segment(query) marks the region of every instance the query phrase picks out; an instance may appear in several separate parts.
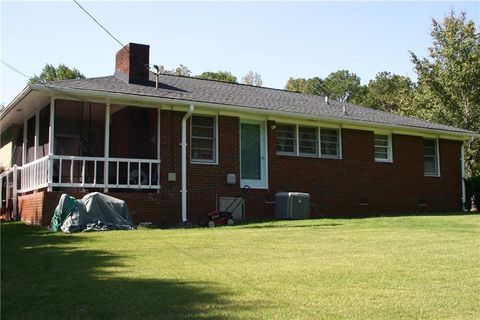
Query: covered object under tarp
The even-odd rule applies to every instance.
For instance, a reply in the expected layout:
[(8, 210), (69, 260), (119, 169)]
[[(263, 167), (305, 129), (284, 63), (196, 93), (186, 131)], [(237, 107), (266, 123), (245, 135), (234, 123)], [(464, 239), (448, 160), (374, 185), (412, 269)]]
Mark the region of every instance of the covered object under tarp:
[(125, 201), (101, 193), (96, 192), (85, 195), (80, 201), (66, 194), (62, 195), (56, 208), (51, 223), (51, 230), (67, 232), (103, 230), (133, 230), (134, 226)]

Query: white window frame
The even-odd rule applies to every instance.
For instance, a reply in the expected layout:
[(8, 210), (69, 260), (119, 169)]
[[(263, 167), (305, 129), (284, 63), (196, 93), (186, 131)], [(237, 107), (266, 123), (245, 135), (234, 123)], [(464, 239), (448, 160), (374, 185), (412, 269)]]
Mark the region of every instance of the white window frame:
[[(393, 161), (393, 148), (392, 137), (391, 133), (379, 132), (374, 132), (374, 157), (376, 162), (381, 162), (392, 163)], [(378, 135), (387, 136), (387, 143), (388, 141), (387, 150), (387, 157), (386, 159), (382, 158), (376, 158), (375, 155), (375, 149), (377, 146), (375, 142), (375, 136)], [(378, 146), (379, 147), (386, 147), (384, 146)]]
[[(218, 165), (218, 139), (218, 115), (196, 113), (191, 115), (190, 122), (190, 161), (193, 165), (194, 164)], [(213, 154), (214, 158), (215, 159), (211, 160), (193, 159), (192, 154), (193, 150), (192, 145), (193, 132), (192, 127), (193, 121), (193, 117), (208, 117), (213, 118), (214, 122), (214, 150)]]
[[(440, 159), (439, 146), (439, 142), (438, 138), (428, 138), (424, 137), (422, 141), (423, 154), (424, 162), (424, 176), (429, 177), (440, 177)], [(437, 171), (436, 173), (426, 173), (425, 170), (425, 154), (423, 141), (426, 140), (434, 141), (435, 151), (435, 156)]]
[(277, 154), (280, 155), (291, 155), (293, 156), (298, 155), (298, 131), (298, 127), (296, 124), (288, 123), (278, 123), (277, 126), (279, 125), (292, 126), (294, 127), (294, 150), (293, 152), (279, 151), (276, 150), (277, 146), (277, 137), (275, 137), (275, 149)]
[[(321, 158), (336, 159), (341, 159), (341, 130), (338, 128), (323, 127), (319, 127), (318, 132), (319, 137), (318, 142), (319, 154)], [(336, 142), (337, 150), (337, 155), (326, 155), (322, 154), (321, 145), (322, 141), (321, 132), (322, 129), (333, 130), (337, 131), (337, 144)]]
[[(299, 125), (301, 124), (297, 125), (296, 124), (297, 140), (297, 153), (299, 156), (308, 157), (318, 157), (320, 156), (319, 143), (320, 138), (319, 137), (319, 131), (318, 127), (305, 125)], [(306, 128), (315, 129), (316, 135), (315, 148), (316, 146), (316, 153), (302, 153), (300, 150), (300, 127)]]
[[(277, 122), (277, 129), (279, 125), (286, 125), (294, 127), (295, 140), (294, 151), (292, 152), (276, 151), (276, 155), (281, 155), (303, 157), (323, 158), (328, 159), (342, 159), (342, 135), (340, 127), (334, 127), (330, 125), (319, 125), (299, 123), (287, 122)], [(317, 152), (316, 154), (310, 154), (300, 153), (300, 144), (299, 127), (316, 128), (317, 140), (316, 142)], [(337, 133), (337, 155), (328, 155), (322, 154), (321, 149), (321, 141), (322, 143), (321, 134), (321, 130), (324, 129), (335, 130)], [(275, 149), (277, 146), (275, 144)]]

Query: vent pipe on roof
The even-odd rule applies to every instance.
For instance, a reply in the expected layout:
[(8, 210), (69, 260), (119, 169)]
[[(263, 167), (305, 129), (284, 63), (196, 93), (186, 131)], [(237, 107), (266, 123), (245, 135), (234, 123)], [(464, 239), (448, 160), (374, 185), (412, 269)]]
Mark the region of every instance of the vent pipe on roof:
[(347, 106), (343, 105), (343, 114), (346, 115), (347, 115), (346, 107)]
[(325, 102), (328, 106), (329, 104), (329, 97), (327, 96), (325, 96)]
[(153, 67), (156, 71), (157, 72), (150, 71), (155, 75), (156, 81), (156, 88), (158, 91), (159, 81), (160, 69), (158, 65), (153, 65)]

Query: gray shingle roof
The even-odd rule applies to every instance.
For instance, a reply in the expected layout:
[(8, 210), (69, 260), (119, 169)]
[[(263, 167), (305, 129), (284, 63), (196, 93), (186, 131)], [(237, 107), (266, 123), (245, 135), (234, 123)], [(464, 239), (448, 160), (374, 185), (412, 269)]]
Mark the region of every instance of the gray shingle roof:
[[(323, 118), (333, 118), (349, 120), (371, 122), (381, 124), (447, 131), (458, 133), (474, 133), (466, 130), (372, 109), (332, 100), (327, 104), (324, 97), (316, 95), (298, 93), (275, 89), (207, 80), (189, 77), (166, 75), (159, 75), (159, 89), (155, 89), (155, 82), (151, 81), (146, 85), (132, 84), (114, 76), (84, 79), (49, 82), (46, 86), (60, 89), (70, 89), (85, 90), (109, 93), (115, 93), (189, 101), (201, 103), (253, 108), (268, 111), (280, 111)], [(345, 105), (346, 113), (342, 112)]]

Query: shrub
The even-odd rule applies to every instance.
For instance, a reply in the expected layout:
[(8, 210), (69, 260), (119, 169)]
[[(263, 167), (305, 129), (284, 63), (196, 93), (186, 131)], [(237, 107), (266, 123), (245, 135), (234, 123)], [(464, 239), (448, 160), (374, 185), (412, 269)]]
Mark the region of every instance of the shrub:
[(464, 205), (467, 210), (470, 211), (472, 207), (472, 203), (476, 208), (478, 212), (480, 209), (480, 175), (479, 175), (471, 177), (465, 179), (466, 197)]

